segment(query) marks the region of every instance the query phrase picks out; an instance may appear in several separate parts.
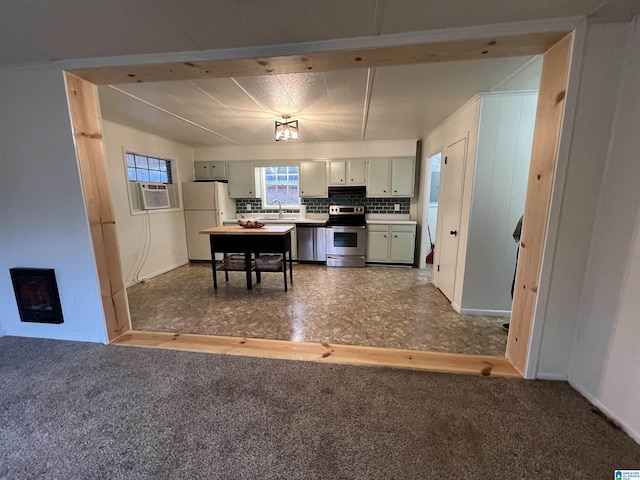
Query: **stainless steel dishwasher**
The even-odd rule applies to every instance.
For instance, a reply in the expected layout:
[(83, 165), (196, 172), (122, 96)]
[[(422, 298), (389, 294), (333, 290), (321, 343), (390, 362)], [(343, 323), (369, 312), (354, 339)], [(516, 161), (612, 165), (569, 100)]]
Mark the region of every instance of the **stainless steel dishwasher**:
[(297, 258), (299, 262), (326, 262), (326, 242), (325, 235), (326, 229), (324, 223), (296, 223), (297, 249)]

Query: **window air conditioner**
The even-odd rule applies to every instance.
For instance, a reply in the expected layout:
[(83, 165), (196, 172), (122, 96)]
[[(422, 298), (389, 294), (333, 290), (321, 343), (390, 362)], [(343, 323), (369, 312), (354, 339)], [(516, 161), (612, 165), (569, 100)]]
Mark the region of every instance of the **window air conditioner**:
[(169, 192), (166, 184), (158, 183), (139, 183), (142, 199), (143, 209), (147, 210), (156, 209), (170, 208)]

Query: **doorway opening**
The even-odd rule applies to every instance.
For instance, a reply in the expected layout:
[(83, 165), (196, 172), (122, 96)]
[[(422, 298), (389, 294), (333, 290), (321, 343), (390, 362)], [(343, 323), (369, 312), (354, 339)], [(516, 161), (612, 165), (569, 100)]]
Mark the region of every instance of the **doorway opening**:
[[(129, 70), (117, 67), (106, 73), (104, 69), (87, 70), (74, 72), (87, 80), (83, 80), (73, 75), (67, 75), (67, 82), (74, 125), (74, 132), (77, 142), (78, 155), (81, 166), (83, 182), (86, 189), (96, 192), (99, 208), (95, 210), (89, 209), (90, 223), (96, 226), (93, 238), (96, 252), (104, 297), (112, 300), (110, 315), (105, 310), (105, 315), (110, 339), (114, 339), (124, 334), (130, 326), (122, 277), (121, 266), (113, 266), (120, 261), (114, 228), (108, 227), (115, 223), (108, 186), (100, 183), (101, 176), (96, 172), (97, 167), (92, 165), (94, 158), (104, 162), (104, 151), (101, 134), (94, 134), (101, 131), (95, 88), (88, 80), (100, 83), (106, 83), (106, 78), (113, 78), (127, 71), (127, 76), (136, 75)], [(167, 71), (175, 72), (167, 66), (167, 70), (150, 68), (142, 76), (152, 80), (155, 72), (159, 75), (154, 79), (161, 80), (168, 76)], [(538, 274), (540, 257), (530, 259), (529, 266), (533, 276)], [(523, 325), (531, 321), (527, 314), (527, 308), (522, 308), (521, 313)], [(513, 352), (526, 357), (527, 344), (523, 350), (514, 348)], [(537, 45), (538, 53), (546, 51), (550, 45)], [(561, 114), (558, 121), (548, 127), (559, 129)], [(566, 84), (566, 75), (562, 84), (562, 78), (558, 82), (563, 89)], [(547, 207), (549, 201), (548, 197), (542, 199)], [(556, 42), (564, 35), (558, 35), (552, 42)], [(570, 51), (570, 39), (565, 50)], [(543, 209), (542, 213), (546, 219), (547, 210)], [(439, 225), (438, 235), (442, 235), (442, 229)], [(544, 237), (540, 237), (540, 251)], [(525, 357), (519, 357), (512, 360), (518, 360)], [(130, 339), (134, 334), (128, 333)], [(139, 67), (142, 71), (147, 67)], [(545, 41), (549, 42), (548, 34)], [(87, 113), (90, 118), (87, 122)], [(104, 75), (103, 80), (99, 78)]]

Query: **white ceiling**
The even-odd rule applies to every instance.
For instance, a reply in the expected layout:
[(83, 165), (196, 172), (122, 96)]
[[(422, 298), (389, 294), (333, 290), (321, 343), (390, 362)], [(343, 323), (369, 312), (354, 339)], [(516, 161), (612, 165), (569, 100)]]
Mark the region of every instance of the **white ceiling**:
[(631, 19), (640, 9), (638, 0), (428, 0), (111, 0), (2, 0), (0, 18), (0, 66), (96, 57), (168, 52), (177, 52), (316, 41), (488, 24), (588, 15), (605, 20)]
[[(300, 142), (416, 139), (432, 129), (479, 91), (487, 91), (509, 78), (509, 89), (537, 88), (541, 62), (530, 62), (531, 56), (376, 68), (293, 74), (152, 83), (141, 83), (98, 87), (103, 118), (191, 145), (265, 144), (274, 142), (274, 123), (285, 113), (300, 121)], [(368, 75), (372, 75), (370, 102), (366, 101)]]

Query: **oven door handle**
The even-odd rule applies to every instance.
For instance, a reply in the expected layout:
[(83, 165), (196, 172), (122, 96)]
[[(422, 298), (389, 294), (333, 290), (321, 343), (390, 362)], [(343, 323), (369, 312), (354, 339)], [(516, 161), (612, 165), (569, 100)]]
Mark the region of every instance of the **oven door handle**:
[(365, 229), (368, 227), (364, 226), (328, 226), (325, 228), (334, 229)]

